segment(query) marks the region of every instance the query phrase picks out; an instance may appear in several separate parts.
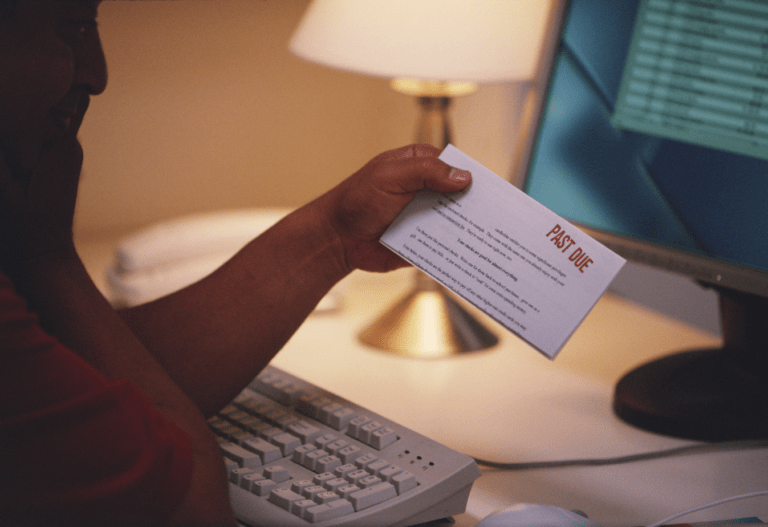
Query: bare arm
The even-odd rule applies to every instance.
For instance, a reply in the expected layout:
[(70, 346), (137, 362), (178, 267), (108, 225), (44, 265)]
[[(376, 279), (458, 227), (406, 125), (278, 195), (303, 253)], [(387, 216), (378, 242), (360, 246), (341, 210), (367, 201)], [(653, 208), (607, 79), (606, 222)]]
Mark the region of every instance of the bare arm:
[(382, 272), (405, 266), (405, 262), (378, 242), (379, 237), (418, 190), (429, 187), (442, 192), (455, 192), (469, 184), (468, 174), (456, 171), (437, 159), (438, 149), (421, 145), (387, 152), (375, 158), (355, 174), (327, 193), (287, 217), (247, 246), (229, 262), (208, 278), (164, 299), (126, 311), (121, 315), (169, 373), (207, 415), (214, 412), (236, 395), (276, 354), (332, 286), (354, 269)]
[(35, 310), (46, 329), (108, 377), (121, 377), (133, 383), (148, 395), (158, 410), (188, 434), (195, 452), (193, 480), (187, 498), (176, 519), (179, 525), (229, 525), (233, 521), (227, 498), (227, 485), (219, 450), (203, 418), (231, 399), (278, 351), (331, 286), (354, 269), (384, 272), (406, 264), (378, 243), (378, 237), (418, 190), (428, 187), (447, 192), (457, 191), (468, 185), (468, 179), (436, 159), (436, 150), (429, 147), (411, 147), (383, 154), (334, 189), (288, 217), (254, 241), (210, 277), (172, 296), (118, 315), (95, 288), (73, 248), (71, 227), (82, 153), (74, 136), (49, 149), (29, 185), (22, 188), (10, 175), (0, 156), (0, 263)]

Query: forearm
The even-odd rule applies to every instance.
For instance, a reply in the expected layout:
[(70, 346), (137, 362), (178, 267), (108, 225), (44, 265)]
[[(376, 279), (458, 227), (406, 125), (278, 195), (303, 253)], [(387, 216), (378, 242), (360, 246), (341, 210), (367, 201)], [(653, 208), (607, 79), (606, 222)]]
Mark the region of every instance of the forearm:
[(290, 215), (248, 245), (221, 268), (205, 279), (181, 291), (157, 301), (121, 312), (123, 318), (174, 379), (207, 415), (215, 412), (235, 396), (272, 358), (284, 345), (331, 287), (350, 271), (344, 264), (338, 241), (325, 225), (321, 203), (312, 203)]
[(469, 174), (458, 171), (439, 161), (435, 148), (415, 145), (381, 154), (327, 193), (287, 217), (251, 243), (220, 269), (204, 280), (164, 299), (127, 311), (123, 316), (135, 333), (174, 379), (208, 416), (236, 395), (278, 352), (330, 288), (354, 269), (383, 272), (407, 265), (404, 261), (379, 243), (380, 236), (418, 191), (428, 188), (441, 192), (454, 192), (465, 188), (470, 180)]

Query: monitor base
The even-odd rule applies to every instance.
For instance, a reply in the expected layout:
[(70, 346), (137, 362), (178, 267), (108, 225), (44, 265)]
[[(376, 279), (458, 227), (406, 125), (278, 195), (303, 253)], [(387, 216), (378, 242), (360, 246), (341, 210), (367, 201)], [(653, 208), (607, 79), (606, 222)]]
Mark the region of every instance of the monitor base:
[(644, 365), (625, 375), (616, 386), (614, 401), (614, 411), (621, 419), (639, 428), (669, 436), (706, 441), (719, 441), (743, 439), (768, 439), (768, 402), (765, 379), (755, 379), (750, 374), (735, 369), (722, 350), (696, 350), (669, 356)]
[(768, 299), (727, 291), (720, 291), (724, 344), (720, 349), (686, 351), (650, 362), (626, 374), (617, 384), (614, 395), (614, 411), (623, 420), (640, 428), (665, 435), (695, 440), (714, 441), (749, 439), (768, 439)]

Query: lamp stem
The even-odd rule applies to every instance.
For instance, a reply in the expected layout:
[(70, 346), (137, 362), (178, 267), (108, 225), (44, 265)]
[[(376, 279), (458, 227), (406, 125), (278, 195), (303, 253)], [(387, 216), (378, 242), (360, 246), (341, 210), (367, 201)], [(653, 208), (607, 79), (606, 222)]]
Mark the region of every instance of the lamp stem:
[(442, 149), (452, 142), (452, 136), (448, 116), (448, 109), (451, 103), (451, 97), (443, 97), (423, 96), (418, 98), (418, 102), (421, 108), (420, 116), (416, 132), (416, 142), (424, 144), (429, 144)]
[[(414, 270), (414, 283), (410, 292), (360, 333), (359, 339), (368, 345), (388, 351), (417, 358), (441, 358), (459, 355), (468, 352), (488, 349), (498, 343), (498, 338), (481, 324), (454, 299), (444, 287), (419, 270)], [(430, 144), (441, 149), (451, 143), (451, 134), (447, 112), (452, 98), (444, 96), (419, 96), (418, 100), (421, 111), (416, 133), (416, 142)]]

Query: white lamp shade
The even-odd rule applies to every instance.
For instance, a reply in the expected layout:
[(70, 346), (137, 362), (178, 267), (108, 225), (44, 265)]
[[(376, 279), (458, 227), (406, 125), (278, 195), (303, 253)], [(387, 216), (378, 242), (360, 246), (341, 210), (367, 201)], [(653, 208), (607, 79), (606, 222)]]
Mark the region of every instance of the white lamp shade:
[(436, 81), (467, 81), (486, 83), (528, 79), (533, 78), (542, 45), (545, 23), (551, 4), (549, 0), (313, 0), (289, 43), (291, 51), (303, 59), (331, 67), (388, 78), (413, 78)]

